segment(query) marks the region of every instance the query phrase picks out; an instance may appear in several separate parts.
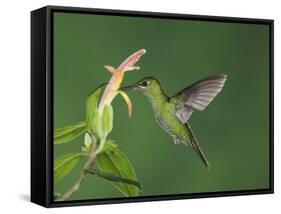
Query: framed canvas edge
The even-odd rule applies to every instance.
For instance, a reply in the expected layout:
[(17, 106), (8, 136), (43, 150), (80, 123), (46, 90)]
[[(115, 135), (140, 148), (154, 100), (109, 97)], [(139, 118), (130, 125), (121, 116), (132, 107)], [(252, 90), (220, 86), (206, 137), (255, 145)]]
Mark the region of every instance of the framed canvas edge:
[(30, 168), (31, 166), (30, 175), (30, 201), (43, 206), (47, 206), (46, 196), (47, 194), (46, 182), (48, 178), (46, 166), (47, 160), (46, 161), (47, 154), (46, 145), (48, 144), (46, 140), (46, 73), (48, 72), (46, 69), (46, 36), (47, 32), (46, 25), (46, 8), (42, 8), (31, 12), (31, 40), (30, 44), (31, 62), (31, 116), (31, 129)]
[[(47, 6), (40, 9), (46, 9), (46, 89), (45, 93), (46, 97), (46, 155), (46, 203), (41, 205), (48, 207), (55, 207), (72, 206), (87, 205), (110, 204), (118, 203), (141, 202), (171, 200), (219, 197), (249, 195), (266, 194), (270, 194), (274, 193), (274, 20), (270, 19), (258, 19), (234, 17), (195, 15), (179, 14), (138, 11), (118, 10), (74, 7), (54, 6)], [(269, 52), (270, 62), (270, 78), (269, 103), (270, 107), (269, 116), (270, 121), (269, 124), (270, 131), (269, 142), (269, 165), (269, 188), (265, 189), (246, 190), (200, 193), (193, 193), (170, 195), (144, 196), (128, 198), (120, 197), (122, 198), (95, 199), (58, 202), (53, 202), (53, 172), (52, 168), (53, 164), (53, 142), (52, 138), (53, 134), (53, 69), (53, 25), (53, 12), (85, 13), (106, 15), (127, 16), (134, 16), (156, 18), (195, 20), (218, 22), (245, 23), (250, 24), (264, 24), (269, 26), (270, 30), (270, 48)]]
[(250, 18), (240, 17), (217, 16), (207, 15), (198, 15), (190, 14), (176, 13), (156, 12), (144, 11), (122, 10), (113, 9), (93, 8), (79, 7), (63, 6), (59, 6), (49, 5), (45, 7), (52, 12), (61, 12), (80, 13), (84, 13), (104, 15), (125, 16), (141, 17), (156, 18), (178, 19), (189, 20), (194, 20), (218, 22), (246, 23), (253, 24), (270, 24), (275, 23), (273, 19)]

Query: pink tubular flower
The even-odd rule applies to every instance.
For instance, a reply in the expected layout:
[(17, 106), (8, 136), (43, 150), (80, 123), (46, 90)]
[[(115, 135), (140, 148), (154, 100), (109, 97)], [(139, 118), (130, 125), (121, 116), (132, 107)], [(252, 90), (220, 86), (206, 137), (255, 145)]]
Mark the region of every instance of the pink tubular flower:
[(141, 57), (146, 51), (145, 49), (140, 49), (131, 55), (123, 61), (117, 69), (116, 70), (113, 66), (107, 65), (105, 67), (112, 75), (112, 76), (106, 88), (105, 89), (100, 101), (98, 111), (101, 114), (103, 111), (105, 105), (110, 105), (112, 101), (115, 97), (118, 93), (119, 94), (123, 97), (126, 102), (128, 106), (129, 116), (131, 116), (132, 110), (132, 104), (129, 98), (125, 92), (119, 90), (121, 84), (124, 76), (125, 71), (137, 70), (141, 69), (137, 66), (135, 66), (135, 65)]

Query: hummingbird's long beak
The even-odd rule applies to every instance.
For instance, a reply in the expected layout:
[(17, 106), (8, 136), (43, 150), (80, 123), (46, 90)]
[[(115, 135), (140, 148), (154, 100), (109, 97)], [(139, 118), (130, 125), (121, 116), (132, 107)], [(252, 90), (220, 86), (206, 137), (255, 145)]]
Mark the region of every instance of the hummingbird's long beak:
[(123, 91), (134, 91), (138, 90), (139, 86), (138, 88), (138, 84), (134, 84), (127, 86), (119, 88)]

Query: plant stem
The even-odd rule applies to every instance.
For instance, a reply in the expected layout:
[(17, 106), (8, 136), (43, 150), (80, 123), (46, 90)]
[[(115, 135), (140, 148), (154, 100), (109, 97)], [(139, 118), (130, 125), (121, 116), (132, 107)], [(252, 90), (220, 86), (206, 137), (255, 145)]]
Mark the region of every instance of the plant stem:
[(65, 193), (61, 196), (54, 200), (57, 201), (64, 201), (68, 199), (70, 197), (76, 192), (78, 191), (86, 175), (86, 171), (92, 168), (96, 158), (96, 138), (92, 136), (92, 147), (91, 152), (87, 161), (83, 167), (78, 178), (72, 187)]
[(103, 148), (106, 141), (106, 137), (102, 137), (100, 140), (100, 142), (99, 146), (96, 150), (95, 152), (97, 156), (100, 152), (101, 152)]

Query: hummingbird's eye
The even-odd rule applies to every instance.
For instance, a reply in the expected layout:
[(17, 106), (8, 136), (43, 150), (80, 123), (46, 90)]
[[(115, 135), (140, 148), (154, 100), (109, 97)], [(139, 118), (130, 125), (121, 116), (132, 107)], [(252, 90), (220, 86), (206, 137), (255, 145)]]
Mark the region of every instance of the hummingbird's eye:
[(143, 81), (142, 84), (143, 88), (144, 87), (148, 86), (149, 82), (147, 81)]

